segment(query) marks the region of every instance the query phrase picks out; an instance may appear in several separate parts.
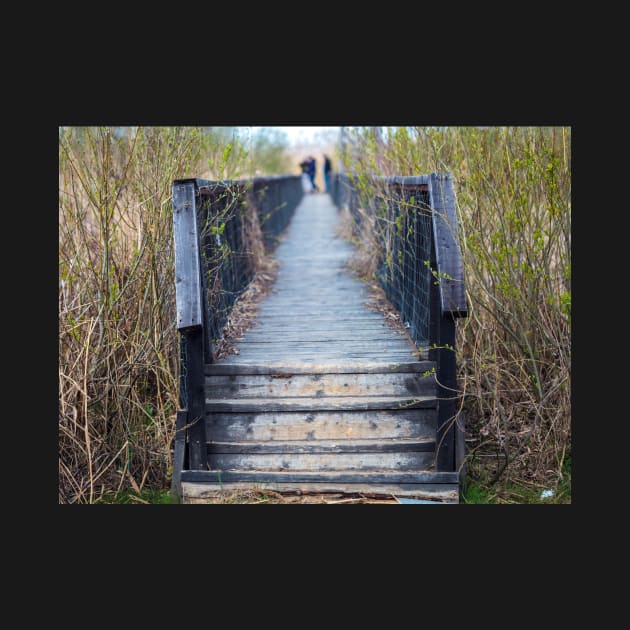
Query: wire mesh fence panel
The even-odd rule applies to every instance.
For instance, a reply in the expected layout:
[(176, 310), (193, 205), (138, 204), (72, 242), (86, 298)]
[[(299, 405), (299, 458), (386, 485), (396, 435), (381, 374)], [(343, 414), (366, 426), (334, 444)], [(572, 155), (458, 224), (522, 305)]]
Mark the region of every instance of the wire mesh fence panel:
[(397, 310), (418, 347), (429, 345), (429, 324), (430, 320), (429, 299), (432, 266), (431, 253), (432, 223), (427, 185), (422, 182), (423, 178), (370, 178), (337, 173), (333, 178), (332, 197), (338, 208), (347, 208), (352, 218), (354, 235), (360, 237), (363, 231), (367, 229), (376, 243), (378, 251), (374, 253), (377, 257), (376, 276), (388, 299)]
[(405, 186), (395, 184), (383, 186), (382, 191), (381, 204), (385, 209), (385, 214), (378, 217), (378, 222), (384, 242), (384, 255), (377, 271), (377, 276), (385, 294), (398, 311), (410, 334), (418, 346), (427, 346), (429, 341), (429, 295), (431, 276), (431, 217), (428, 205), (428, 193), (417, 186)]
[(245, 214), (248, 210), (246, 194), (247, 186), (239, 183), (203, 188), (200, 195), (202, 202), (198, 211), (199, 234), (203, 291), (205, 298), (205, 314), (206, 342), (208, 351), (219, 340), (231, 310), (237, 298), (246, 288), (253, 277), (255, 270), (255, 262), (253, 252), (244, 247), (244, 239)]
[[(247, 288), (255, 275), (258, 258), (262, 253), (270, 253), (278, 243), (279, 237), (288, 225), (303, 195), (300, 178), (296, 176), (278, 176), (223, 182), (196, 180), (197, 194), (197, 224), (200, 264), (200, 281), (203, 297), (204, 341), (204, 355), (206, 362), (210, 362), (213, 349), (220, 340), (231, 311), (237, 299)], [(187, 384), (187, 358), (186, 335), (180, 335), (180, 397), (184, 407), (188, 399)]]
[(303, 195), (303, 191), (299, 177), (276, 177), (274, 178), (256, 178), (253, 183), (253, 197), (256, 205), (266, 251), (271, 251), (277, 245), (279, 235), (284, 231)]

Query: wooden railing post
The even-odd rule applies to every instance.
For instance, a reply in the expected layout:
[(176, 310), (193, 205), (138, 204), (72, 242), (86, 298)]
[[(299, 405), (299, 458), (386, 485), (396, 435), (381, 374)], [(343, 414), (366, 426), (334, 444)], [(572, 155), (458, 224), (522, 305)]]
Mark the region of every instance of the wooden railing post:
[(199, 243), (197, 221), (197, 185), (195, 180), (178, 180), (173, 185), (175, 270), (177, 326), (186, 348), (185, 383), (186, 394), (188, 450), (190, 469), (199, 470), (207, 468), (207, 449), (205, 431), (205, 417), (203, 329), (203, 297), (200, 266)]
[(455, 471), (455, 423), (456, 405), (458, 396), (457, 389), (455, 343), (455, 320), (449, 312), (439, 317), (437, 344), (438, 347), (435, 351), (436, 369), (438, 384), (437, 394), (439, 399), (436, 440), (437, 471)]
[(433, 230), (431, 265), (437, 276), (431, 279), (430, 305), (430, 329), (431, 341), (438, 347), (431, 352), (437, 363), (438, 394), (437, 467), (438, 471), (455, 471), (456, 414), (458, 396), (457, 383), (455, 343), (456, 339), (455, 318), (467, 316), (467, 307), (463, 277), (463, 268), (458, 239), (458, 226), (451, 175), (434, 173), (429, 176), (428, 188)]

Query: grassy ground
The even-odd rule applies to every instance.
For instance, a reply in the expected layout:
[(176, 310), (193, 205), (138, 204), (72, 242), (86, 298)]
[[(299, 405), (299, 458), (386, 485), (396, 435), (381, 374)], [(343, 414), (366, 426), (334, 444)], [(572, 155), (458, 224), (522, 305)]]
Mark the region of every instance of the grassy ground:
[(465, 491), (462, 498), (462, 503), (471, 504), (571, 504), (572, 485), (571, 459), (567, 458), (564, 463), (560, 480), (555, 488), (534, 483), (528, 483), (524, 481), (491, 484), (485, 479), (474, 479), (468, 478)]

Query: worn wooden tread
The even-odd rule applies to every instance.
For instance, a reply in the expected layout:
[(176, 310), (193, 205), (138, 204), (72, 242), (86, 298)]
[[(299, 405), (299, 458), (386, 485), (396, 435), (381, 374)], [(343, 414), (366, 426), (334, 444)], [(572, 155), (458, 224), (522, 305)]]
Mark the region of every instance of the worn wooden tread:
[(206, 413), (206, 435), (213, 441), (235, 442), (305, 440), (328, 439), (332, 440), (392, 438), (406, 438), (427, 439), (435, 436), (437, 421), (437, 409), (416, 409), (412, 410), (343, 411), (293, 412)]
[(437, 401), (436, 397), (427, 396), (409, 397), (373, 396), (352, 397), (328, 397), (314, 398), (310, 397), (294, 398), (250, 398), (212, 399), (206, 398), (206, 412), (249, 412), (282, 411), (365, 410), (408, 409), (428, 408), (436, 407)]
[(308, 359), (312, 362), (325, 361), (355, 360), (359, 362), (370, 361), (386, 360), (391, 361), (412, 359), (415, 355), (411, 352), (393, 347), (385, 353), (385, 347), (373, 345), (369, 348), (345, 348), (340, 345), (326, 344), (316, 344), (307, 347), (299, 344), (292, 348), (279, 345), (268, 348), (260, 344), (256, 346), (248, 346), (244, 344), (238, 347), (237, 355), (252, 362), (260, 363), (268, 360), (277, 362), (295, 359), (303, 362)]
[(205, 470), (183, 470), (181, 477), (181, 482), (202, 483), (243, 482), (288, 482), (297, 483), (320, 482), (355, 483), (434, 484), (457, 484), (459, 477), (458, 472), (420, 470), (403, 472), (390, 470), (368, 471), (254, 471), (232, 470), (217, 471)]
[(433, 470), (435, 465), (435, 452), (415, 450), (411, 451), (391, 450), (363, 452), (347, 451), (323, 451), (311, 450), (300, 452), (279, 452), (207, 453), (207, 465), (209, 470), (223, 471), (238, 470), (257, 472), (269, 471), (314, 472), (334, 471), (355, 472), (390, 470), (404, 471)]
[(208, 453), (329, 453), (342, 453), (347, 452), (356, 453), (387, 452), (430, 452), (435, 450), (435, 441), (431, 439), (401, 438), (379, 439), (347, 440), (299, 440), (256, 442), (209, 442), (208, 447)]
[(223, 363), (205, 364), (204, 371), (206, 376), (219, 375), (235, 375), (240, 374), (244, 375), (269, 374), (285, 375), (300, 374), (370, 374), (401, 373), (422, 373), (430, 371), (436, 366), (435, 362), (424, 360), (420, 361), (384, 362), (352, 362), (344, 361), (318, 362), (307, 365), (296, 361), (254, 363), (240, 362), (234, 357), (234, 363)]
[[(392, 342), (391, 335), (377, 332), (366, 334), (350, 329), (343, 333), (337, 333), (327, 332), (318, 334), (310, 331), (295, 334), (290, 331), (277, 331), (275, 335), (267, 332), (254, 335), (247, 334), (235, 340), (241, 345), (247, 344), (251, 346), (260, 345), (278, 344), (279, 337), (284, 343), (284, 348), (289, 348), (295, 345), (308, 347), (312, 344), (326, 344), (341, 343), (358, 346), (364, 344), (377, 345)], [(402, 334), (396, 333), (399, 338), (399, 342), (406, 342), (406, 338)]]
[[(241, 351), (250, 350), (267, 353), (280, 351), (283, 355), (290, 356), (297, 353), (303, 354), (307, 353), (311, 354), (321, 348), (325, 350), (324, 354), (332, 352), (346, 353), (372, 353), (376, 350), (383, 351), (390, 349), (397, 352), (410, 354), (409, 345), (405, 339), (376, 340), (355, 340), (331, 339), (327, 341), (313, 340), (315, 341), (297, 340), (292, 341), (282, 340), (280, 335), (274, 342), (264, 341), (251, 341), (243, 340), (238, 342)], [(280, 349), (276, 345), (279, 340), (281, 344)]]
[(205, 387), (206, 396), (210, 399), (253, 398), (267, 398), (286, 397), (297, 398), (312, 397), (317, 398), (322, 397), (401, 396), (399, 397), (435, 396), (437, 391), (435, 377), (432, 372), (426, 375), (410, 373), (391, 373), (389, 374), (316, 374), (280, 375), (217, 375), (206, 378)]

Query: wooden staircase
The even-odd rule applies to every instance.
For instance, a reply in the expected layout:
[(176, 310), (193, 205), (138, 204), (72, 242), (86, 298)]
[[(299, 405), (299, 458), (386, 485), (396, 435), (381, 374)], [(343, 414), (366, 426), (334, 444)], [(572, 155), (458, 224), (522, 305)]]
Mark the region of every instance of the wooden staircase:
[(286, 365), (216, 364), (205, 366), (206, 428), (209, 471), (184, 471), (182, 475), (182, 495), (185, 502), (200, 502), (219, 491), (252, 486), (286, 492), (335, 492), (413, 497), (451, 502), (458, 501), (458, 482), (456, 472), (435, 472), (435, 458), (437, 411), (435, 363), (430, 361), (410, 361), (395, 363)]
[[(329, 195), (296, 196), (299, 178), (289, 176), (253, 181), (254, 193), (246, 204), (254, 204), (270, 242), (283, 235), (273, 253), (280, 266), (272, 292), (259, 304), (253, 326), (238, 341), (234, 354), (212, 364), (212, 347), (230, 309), (208, 301), (209, 281), (218, 295), (234, 296), (245, 287), (239, 263), (244, 245), (234, 225), (221, 236), (212, 220), (229, 200), (246, 199), (246, 187), (237, 181), (226, 195), (226, 183), (195, 179), (174, 181), (173, 190), (177, 326), (182, 338), (180, 384), (182, 407), (178, 412), (173, 465), (173, 488), (185, 503), (201, 503), (222, 490), (265, 488), (286, 492), (335, 493), (406, 497), (446, 502), (458, 502), (460, 464), (463, 452), (463, 433), (453, 422), (460, 415), (456, 407), (455, 320), (467, 313), (452, 182), (443, 174), (388, 179), (387, 219), (406, 239), (390, 243), (396, 272), (386, 283), (404, 326), (391, 326), (391, 318), (374, 308), (370, 287), (347, 269), (355, 248), (338, 234), (340, 207), (347, 207), (356, 221), (358, 198), (353, 180), (338, 173), (334, 205)], [(209, 265), (217, 251), (226, 257), (217, 268)], [(435, 283), (426, 262), (441, 276)], [(407, 199), (414, 212), (402, 211)]]

